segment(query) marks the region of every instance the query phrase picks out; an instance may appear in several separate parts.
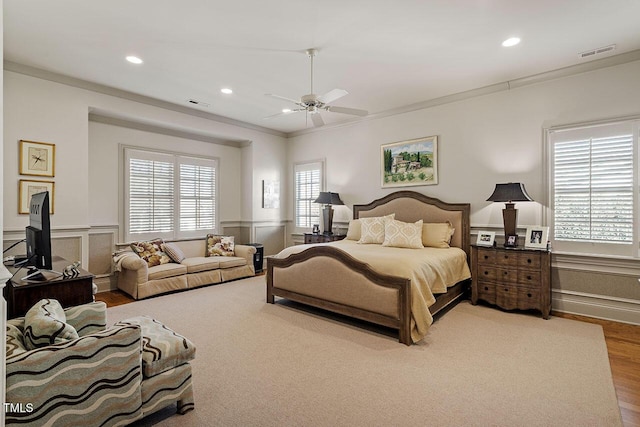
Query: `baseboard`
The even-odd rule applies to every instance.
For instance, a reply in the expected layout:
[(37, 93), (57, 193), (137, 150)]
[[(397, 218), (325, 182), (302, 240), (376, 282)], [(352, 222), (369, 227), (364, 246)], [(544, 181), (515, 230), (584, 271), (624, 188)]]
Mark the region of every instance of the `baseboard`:
[(564, 291), (552, 289), (552, 310), (567, 313), (632, 324), (636, 325), (640, 325), (640, 301), (578, 292)]

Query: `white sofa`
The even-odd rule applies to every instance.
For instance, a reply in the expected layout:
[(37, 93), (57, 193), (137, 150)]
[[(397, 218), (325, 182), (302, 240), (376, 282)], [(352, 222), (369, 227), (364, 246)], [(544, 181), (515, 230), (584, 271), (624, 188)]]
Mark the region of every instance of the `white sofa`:
[(255, 275), (253, 257), (256, 251), (256, 247), (236, 244), (234, 250), (236, 256), (219, 256), (205, 257), (206, 251), (206, 239), (197, 240), (179, 241), (171, 242), (180, 248), (186, 257), (181, 263), (173, 262), (149, 267), (146, 261), (133, 252), (129, 252), (124, 256), (120, 255), (116, 263), (118, 273), (117, 284), (118, 288), (130, 295), (135, 299), (141, 299), (156, 295), (174, 291), (196, 288), (201, 286), (219, 283)]

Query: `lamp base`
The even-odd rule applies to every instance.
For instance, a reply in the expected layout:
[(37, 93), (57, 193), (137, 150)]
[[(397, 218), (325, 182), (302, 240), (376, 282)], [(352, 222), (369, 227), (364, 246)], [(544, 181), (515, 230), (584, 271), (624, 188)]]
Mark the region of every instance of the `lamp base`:
[(516, 235), (517, 213), (517, 209), (514, 208), (515, 204), (513, 203), (505, 203), (505, 209), (503, 209), (503, 217), (505, 240), (509, 236)]
[(334, 211), (330, 205), (328, 205), (323, 208), (323, 223), (324, 227), (323, 234), (330, 235), (332, 235), (332, 225), (333, 215)]

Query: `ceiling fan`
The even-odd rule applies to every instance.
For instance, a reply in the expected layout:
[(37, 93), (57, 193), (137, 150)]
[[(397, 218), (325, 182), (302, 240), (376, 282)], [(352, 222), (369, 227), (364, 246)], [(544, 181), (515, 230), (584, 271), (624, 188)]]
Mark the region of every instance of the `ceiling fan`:
[(368, 115), (368, 111), (360, 109), (341, 107), (328, 105), (349, 93), (345, 90), (341, 89), (334, 89), (324, 94), (319, 96), (313, 93), (313, 60), (317, 53), (317, 49), (307, 49), (306, 54), (310, 57), (311, 67), (310, 83), (311, 87), (310, 93), (301, 97), (299, 101), (289, 98), (269, 93), (264, 95), (287, 101), (296, 104), (299, 108), (288, 110), (284, 110), (280, 113), (265, 117), (265, 119), (269, 119), (300, 112), (305, 112), (308, 118), (309, 114), (315, 127), (324, 126), (324, 121), (319, 113), (323, 110), (328, 112), (332, 112), (360, 116), (364, 116)]

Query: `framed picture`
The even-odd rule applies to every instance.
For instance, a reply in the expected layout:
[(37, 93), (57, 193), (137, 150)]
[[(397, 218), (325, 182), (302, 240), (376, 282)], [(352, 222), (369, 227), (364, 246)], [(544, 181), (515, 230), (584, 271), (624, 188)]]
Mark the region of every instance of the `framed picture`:
[(505, 238), (504, 246), (507, 247), (516, 247), (518, 243), (518, 236), (514, 234), (515, 235), (507, 235)]
[(20, 140), (19, 155), (19, 172), (21, 175), (44, 176), (51, 177), (55, 176), (55, 144), (22, 140)]
[(525, 239), (525, 248), (531, 248), (546, 249), (547, 246), (549, 227), (545, 226), (535, 226), (531, 227), (528, 227)]
[(381, 184), (382, 188), (393, 187), (427, 185), (433, 185), (438, 184), (437, 155), (437, 148), (438, 136), (430, 136), (426, 137), (381, 145)]
[(55, 183), (51, 181), (43, 181), (21, 180), (19, 182), (19, 214), (29, 214), (29, 207), (32, 195), (38, 193), (45, 191), (49, 191), (50, 207), (50, 214), (54, 214), (54, 195)]
[(262, 180), (263, 190), (263, 194), (262, 207), (266, 209), (278, 209), (280, 200), (279, 193), (279, 181), (275, 180)]
[(476, 243), (477, 245), (486, 246), (493, 246), (495, 241), (495, 232), (485, 231), (479, 231), (478, 234)]

